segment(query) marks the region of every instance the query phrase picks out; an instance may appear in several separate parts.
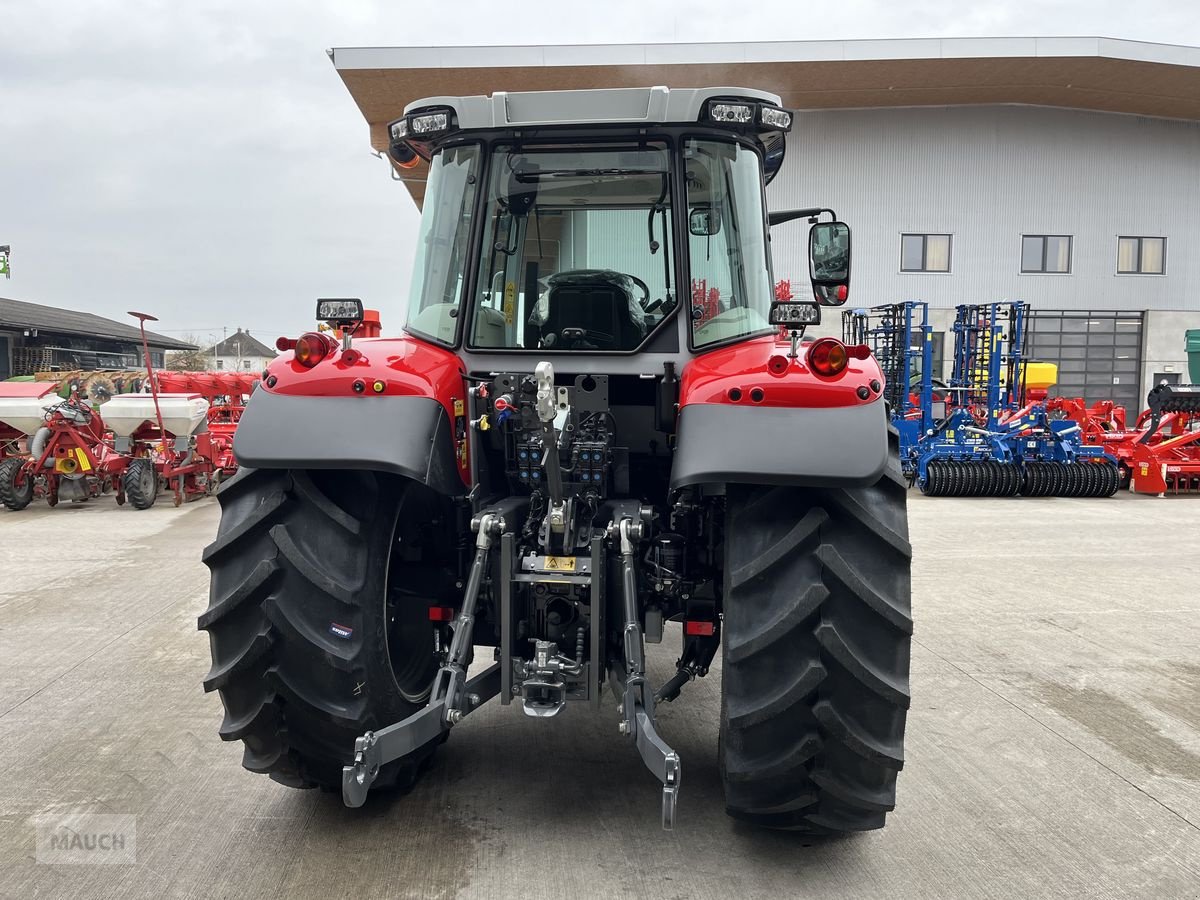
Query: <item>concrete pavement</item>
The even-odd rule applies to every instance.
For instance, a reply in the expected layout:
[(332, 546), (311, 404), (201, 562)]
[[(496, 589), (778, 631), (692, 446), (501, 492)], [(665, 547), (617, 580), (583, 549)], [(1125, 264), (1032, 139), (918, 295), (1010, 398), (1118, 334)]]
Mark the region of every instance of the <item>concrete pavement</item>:
[[(661, 711), (663, 730), (685, 761), (679, 827), (669, 835), (659, 830), (657, 784), (617, 733), (615, 716), (573, 708), (544, 723), (493, 703), (458, 727), (424, 780), (406, 797), (375, 796), (363, 810), (346, 810), (336, 795), (290, 790), (240, 769), (241, 747), (219, 742), (220, 701), (199, 686), (209, 664), (206, 638), (194, 625), (206, 605), (207, 572), (198, 559), (219, 518), (215, 501), (138, 511), (100, 502), (0, 513), (0, 897), (392, 897), (533, 898), (651, 897), (1200, 897), (1200, 498), (1081, 500), (926, 499), (913, 494), (914, 610), (913, 699), (897, 808), (884, 831), (817, 844), (743, 827), (724, 816), (716, 764), (719, 668)], [(136, 865), (36, 865), (33, 817), (76, 811), (136, 815)], [(651, 652), (653, 678), (668, 677), (677, 651), (676, 635)]]

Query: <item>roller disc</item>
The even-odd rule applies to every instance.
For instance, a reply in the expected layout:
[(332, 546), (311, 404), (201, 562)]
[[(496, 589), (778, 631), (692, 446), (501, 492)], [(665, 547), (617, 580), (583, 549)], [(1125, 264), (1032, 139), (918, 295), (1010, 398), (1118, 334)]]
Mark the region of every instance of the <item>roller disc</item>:
[(1022, 495), (1027, 497), (1040, 496), (1041, 468), (1037, 462), (1026, 462), (1023, 467), (1023, 476), (1020, 490)]
[(939, 463), (936, 461), (932, 461), (926, 464), (925, 477), (920, 480), (919, 486), (922, 493), (928, 496), (938, 496), (939, 478)]
[(1065, 496), (1067, 477), (1067, 471), (1065, 465), (1059, 462), (1051, 462), (1047, 464), (1050, 476), (1051, 487), (1047, 494), (1050, 496)]

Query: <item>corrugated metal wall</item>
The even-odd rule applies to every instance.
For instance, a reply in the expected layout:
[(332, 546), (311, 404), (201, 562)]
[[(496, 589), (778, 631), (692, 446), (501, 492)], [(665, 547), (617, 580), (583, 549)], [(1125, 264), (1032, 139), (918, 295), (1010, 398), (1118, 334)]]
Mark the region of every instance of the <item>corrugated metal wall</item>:
[[(941, 307), (1006, 298), (1027, 300), (1036, 307), (1060, 309), (1200, 309), (1200, 123), (1031, 107), (997, 106), (812, 112), (801, 113), (791, 136), (785, 167), (768, 190), (771, 210), (828, 205), (854, 228), (853, 304), (864, 306), (917, 298)], [(951, 274), (899, 273), (900, 235), (904, 232), (953, 234)], [(1073, 234), (1071, 275), (1020, 275), (1021, 234)], [(1115, 276), (1118, 234), (1167, 237), (1166, 276)], [(773, 228), (776, 279), (807, 280), (805, 221)]]

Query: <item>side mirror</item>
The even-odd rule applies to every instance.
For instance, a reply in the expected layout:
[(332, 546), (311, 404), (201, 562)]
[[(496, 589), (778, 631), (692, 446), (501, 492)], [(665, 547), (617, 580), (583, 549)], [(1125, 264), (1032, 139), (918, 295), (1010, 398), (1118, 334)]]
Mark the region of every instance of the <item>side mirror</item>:
[(850, 279), (851, 244), (849, 226), (839, 221), (814, 224), (809, 231), (810, 276), (817, 301), (824, 305), (840, 305), (848, 299), (848, 287)]
[(361, 299), (318, 299), (315, 319), (336, 328), (353, 330), (363, 321), (364, 315), (363, 305)]
[(719, 233), (721, 228), (720, 218), (710, 206), (696, 206), (689, 213), (689, 231), (692, 236), (711, 236)]

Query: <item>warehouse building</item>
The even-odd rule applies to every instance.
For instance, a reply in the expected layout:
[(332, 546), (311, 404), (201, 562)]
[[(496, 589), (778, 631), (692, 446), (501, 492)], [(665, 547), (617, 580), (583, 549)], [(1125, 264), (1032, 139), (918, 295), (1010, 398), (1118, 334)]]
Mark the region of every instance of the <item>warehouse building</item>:
[[(959, 39), (638, 45), (336, 49), (330, 58), (369, 123), (372, 146), (387, 151), (386, 126), (413, 100), (431, 96), (604, 87), (735, 85), (769, 90), (798, 113), (783, 168), (767, 191), (771, 209), (829, 206), (854, 228), (853, 306), (920, 300), (930, 303), (942, 359), (948, 358), (954, 305), (1012, 299), (1031, 303), (1030, 354), (1059, 364), (1059, 393), (1140, 406), (1151, 383), (1186, 380), (1185, 331), (1200, 328), (1200, 49), (1101, 38)], [(807, 278), (805, 231), (799, 223), (773, 229), (776, 277), (800, 284)], [(418, 205), (423, 196), (426, 165), (396, 171)], [(838, 315), (826, 313), (826, 330), (839, 330)]]
[[(139, 328), (134, 325), (113, 321), (90, 313), (68, 310), (0, 297), (0, 380), (40, 372), (82, 370), (134, 370), (145, 366)], [(163, 367), (167, 350), (196, 350), (191, 344), (147, 331), (147, 337), (154, 366)]]

